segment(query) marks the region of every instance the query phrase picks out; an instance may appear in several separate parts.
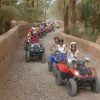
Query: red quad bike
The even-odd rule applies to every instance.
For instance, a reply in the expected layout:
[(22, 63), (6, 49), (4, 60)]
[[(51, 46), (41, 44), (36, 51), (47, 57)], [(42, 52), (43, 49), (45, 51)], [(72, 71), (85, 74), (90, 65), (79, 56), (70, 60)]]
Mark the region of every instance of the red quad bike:
[(73, 97), (74, 96), (76, 96), (79, 89), (82, 88), (86, 87), (90, 87), (91, 91), (95, 93), (98, 93), (99, 91), (99, 81), (97, 77), (95, 68), (91, 67), (87, 68), (86, 66), (85, 68), (85, 63), (89, 61), (85, 59), (84, 61), (79, 61), (81, 60), (74, 61), (73, 66), (72, 68), (68, 66), (69, 65), (65, 62), (63, 62), (63, 61), (55, 65), (55, 66), (57, 70), (55, 73), (55, 80), (57, 85), (60, 86), (64, 84), (68, 85), (67, 86), (67, 90), (69, 95)]
[(52, 30), (50, 29), (51, 28), (46, 26), (45, 29), (46, 34), (47, 33), (52, 32)]

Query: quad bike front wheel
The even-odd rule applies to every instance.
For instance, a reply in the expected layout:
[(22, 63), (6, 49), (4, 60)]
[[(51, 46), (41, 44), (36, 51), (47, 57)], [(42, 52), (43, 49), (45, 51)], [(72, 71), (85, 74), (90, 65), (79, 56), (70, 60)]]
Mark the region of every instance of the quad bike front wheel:
[(99, 86), (100, 83), (98, 78), (97, 77), (95, 81), (91, 83), (90, 88), (92, 92), (97, 93), (100, 91), (100, 84)]
[(26, 51), (25, 56), (25, 61), (28, 62), (30, 61), (30, 55), (29, 51)]
[(61, 73), (58, 71), (57, 71), (55, 75), (55, 79), (56, 83), (58, 86), (62, 86), (63, 85)]
[(73, 97), (74, 96), (76, 96), (77, 92), (77, 85), (75, 80), (73, 79), (69, 79), (67, 83), (67, 90), (69, 95)]

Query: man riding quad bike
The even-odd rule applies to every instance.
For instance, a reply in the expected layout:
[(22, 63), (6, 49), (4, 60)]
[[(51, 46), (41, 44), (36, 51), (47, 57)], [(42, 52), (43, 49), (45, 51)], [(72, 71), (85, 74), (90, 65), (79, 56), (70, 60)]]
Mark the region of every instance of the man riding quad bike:
[(25, 59), (28, 63), (31, 59), (41, 59), (41, 60), (44, 64), (45, 60), (45, 50), (43, 46), (39, 44), (39, 37), (36, 31), (34, 31), (36, 30), (32, 31), (30, 37), (28, 41), (30, 42), (26, 45), (25, 43), (25, 52), (26, 50), (25, 55)]
[(83, 87), (90, 87), (91, 91), (96, 93), (99, 92), (99, 84), (95, 69), (96, 68), (91, 67), (89, 68), (85, 67), (85, 63), (88, 61), (84, 60), (84, 61), (79, 60), (75, 62), (74, 61), (75, 65), (72, 67), (70, 67), (67, 63), (62, 60), (62, 61), (57, 63), (55, 66), (57, 70), (55, 72), (55, 80), (57, 85), (60, 86), (64, 84), (68, 85), (67, 86), (67, 89), (68, 93), (70, 96), (74, 96), (77, 95), (78, 90)]
[(37, 31), (39, 38), (42, 38), (43, 34), (41, 31), (41, 24), (35, 24), (29, 29), (28, 33), (29, 35), (32, 31), (36, 30), (34, 31)]
[[(74, 52), (73, 58), (71, 62), (71, 64), (69, 64), (69, 63), (66, 59), (66, 61), (62, 59), (62, 60), (59, 61), (52, 67), (56, 67), (54, 68), (56, 69), (54, 73), (55, 73), (55, 80), (57, 85), (60, 86), (64, 84), (65, 84), (67, 85), (67, 89), (68, 93), (70, 96), (74, 96), (77, 95), (78, 90), (83, 87), (90, 87), (91, 91), (96, 93), (99, 92), (99, 82), (97, 77), (95, 68), (93, 67), (86, 67), (86, 64), (84, 63), (89, 62), (89, 59), (87, 58), (84, 59), (86, 60), (80, 60), (77, 58), (75, 53)], [(71, 46), (75, 46), (76, 44), (75, 42), (71, 44)]]

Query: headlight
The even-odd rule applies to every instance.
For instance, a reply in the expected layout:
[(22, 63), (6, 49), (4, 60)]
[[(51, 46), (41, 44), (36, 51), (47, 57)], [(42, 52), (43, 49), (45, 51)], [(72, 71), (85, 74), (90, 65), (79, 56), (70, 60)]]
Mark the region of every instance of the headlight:
[(34, 44), (31, 44), (31, 47), (34, 47)]
[(34, 49), (32, 49), (29, 51), (34, 51)]
[(79, 76), (81, 74), (77, 71), (74, 72), (76, 76)]
[(44, 50), (39, 50), (42, 52)]

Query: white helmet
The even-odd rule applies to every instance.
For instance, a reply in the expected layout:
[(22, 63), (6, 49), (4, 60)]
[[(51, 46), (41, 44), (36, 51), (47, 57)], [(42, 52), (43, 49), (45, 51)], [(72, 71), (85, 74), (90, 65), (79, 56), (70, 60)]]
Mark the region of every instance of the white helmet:
[(71, 42), (70, 45), (77, 45), (77, 43), (75, 42)]
[(33, 32), (35, 29), (35, 27), (32, 27)]
[(30, 34), (33, 36), (38, 33), (36, 32), (38, 31), (34, 31)]
[(71, 42), (70, 45), (70, 49), (72, 45), (77, 45), (77, 43), (75, 42)]
[(34, 34), (35, 34), (38, 32), (36, 31), (31, 32)]

